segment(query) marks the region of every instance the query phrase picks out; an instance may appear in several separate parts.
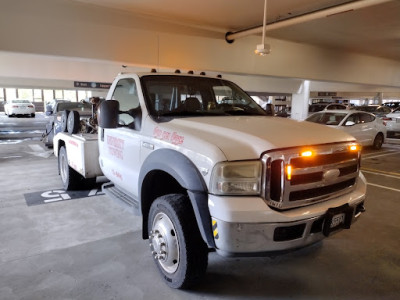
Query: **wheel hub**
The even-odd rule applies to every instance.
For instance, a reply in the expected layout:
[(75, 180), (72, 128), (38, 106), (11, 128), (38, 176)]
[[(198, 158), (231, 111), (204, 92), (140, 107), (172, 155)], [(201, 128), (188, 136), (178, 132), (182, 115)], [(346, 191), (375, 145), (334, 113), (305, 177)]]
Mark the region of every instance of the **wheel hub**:
[(175, 228), (171, 220), (166, 214), (162, 213), (158, 213), (153, 220), (152, 229), (149, 234), (150, 249), (151, 249), (154, 259), (158, 260), (159, 264), (166, 272), (171, 273), (175, 272), (177, 270), (179, 262), (179, 246)]

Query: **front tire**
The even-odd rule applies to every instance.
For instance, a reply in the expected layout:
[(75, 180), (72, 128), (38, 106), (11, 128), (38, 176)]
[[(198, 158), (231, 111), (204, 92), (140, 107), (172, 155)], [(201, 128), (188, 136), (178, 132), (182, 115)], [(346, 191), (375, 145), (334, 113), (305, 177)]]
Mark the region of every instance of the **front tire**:
[(173, 288), (183, 289), (191, 287), (203, 277), (206, 271), (208, 262), (208, 249), (201, 237), (190, 201), (187, 196), (179, 194), (163, 195), (156, 199), (150, 207), (148, 227), (150, 247), (157, 267), (167, 285)]

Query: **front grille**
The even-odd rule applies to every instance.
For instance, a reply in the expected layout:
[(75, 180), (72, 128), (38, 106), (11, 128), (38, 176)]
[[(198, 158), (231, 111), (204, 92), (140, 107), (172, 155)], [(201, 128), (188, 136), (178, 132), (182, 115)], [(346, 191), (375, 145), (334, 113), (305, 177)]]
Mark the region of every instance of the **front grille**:
[[(356, 182), (358, 176), (360, 155), (359, 151), (353, 152), (349, 150), (350, 143), (333, 144), (313, 146), (301, 148), (292, 148), (267, 152), (263, 156), (262, 160), (264, 165), (264, 185), (263, 187), (265, 199), (270, 206), (281, 210), (303, 206), (313, 203), (325, 201), (338, 196), (349, 192), (355, 188)], [(310, 157), (303, 157), (299, 154), (306, 149), (312, 151), (313, 155)], [(291, 178), (288, 178), (286, 171), (288, 164), (292, 169)]]

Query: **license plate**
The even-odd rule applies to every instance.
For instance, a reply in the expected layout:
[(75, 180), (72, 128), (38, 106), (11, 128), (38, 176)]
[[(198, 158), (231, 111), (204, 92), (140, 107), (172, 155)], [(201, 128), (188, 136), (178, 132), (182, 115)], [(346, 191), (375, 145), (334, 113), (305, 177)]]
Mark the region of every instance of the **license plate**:
[(352, 220), (353, 214), (353, 208), (346, 204), (339, 207), (332, 208), (328, 209), (328, 210), (325, 216), (325, 220), (323, 228), (323, 235), (328, 236), (332, 233), (338, 231), (342, 229), (346, 229), (350, 228)]
[(345, 220), (345, 213), (341, 213), (333, 216), (331, 221), (330, 226), (331, 229), (336, 227), (342, 224), (344, 224)]
[(400, 123), (400, 118), (396, 118), (396, 123)]

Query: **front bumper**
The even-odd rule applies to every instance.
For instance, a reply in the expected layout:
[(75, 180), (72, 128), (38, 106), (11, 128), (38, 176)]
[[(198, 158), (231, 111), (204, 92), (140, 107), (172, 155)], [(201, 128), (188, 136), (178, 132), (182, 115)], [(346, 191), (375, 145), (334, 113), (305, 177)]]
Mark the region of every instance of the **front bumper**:
[(227, 198), (211, 196), (209, 200), (209, 205), (212, 218), (213, 232), (217, 252), (224, 256), (249, 256), (266, 255), (274, 252), (278, 252), (301, 248), (319, 241), (329, 235), (341, 230), (344, 224), (331, 230), (327, 227), (332, 221), (330, 212), (338, 208), (345, 210), (350, 213), (346, 215), (347, 228), (356, 221), (364, 210), (364, 203), (366, 187), (365, 178), (360, 174), (357, 187), (354, 191), (332, 200), (304, 207), (282, 211), (271, 210), (261, 198), (255, 197), (244, 199), (240, 197), (231, 197)]

